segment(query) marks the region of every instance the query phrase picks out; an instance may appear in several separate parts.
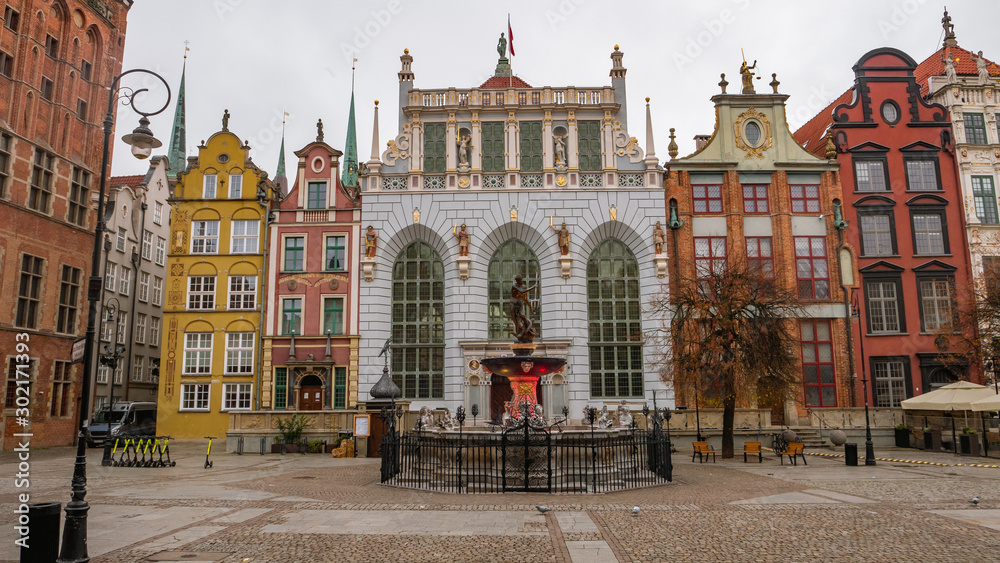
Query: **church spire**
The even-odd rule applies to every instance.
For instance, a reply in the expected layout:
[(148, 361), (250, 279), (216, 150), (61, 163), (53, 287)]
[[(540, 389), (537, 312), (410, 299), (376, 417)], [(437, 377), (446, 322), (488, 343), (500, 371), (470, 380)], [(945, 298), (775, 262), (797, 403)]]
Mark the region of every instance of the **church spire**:
[(356, 135), (355, 110), (355, 99), (353, 89), (353, 72), (354, 68), (352, 66), (352, 94), (349, 113), (347, 132), (347, 137), (345, 142), (344, 165), (341, 182), (347, 192), (350, 194), (356, 193), (358, 184), (358, 151)]
[(285, 156), (285, 140), (284, 136), (285, 118), (289, 114), (286, 112), (283, 113), (282, 130), (282, 135), (276, 172), (275, 171), (274, 182), (282, 195), (287, 194), (287, 188), (288, 182), (286, 177)]
[(171, 136), (170, 147), (168, 155), (169, 166), (168, 175), (175, 177), (186, 169), (186, 137), (185, 114), (185, 82), (187, 53), (189, 50), (188, 41), (185, 41), (184, 61), (182, 69), (182, 75), (176, 101), (175, 112)]

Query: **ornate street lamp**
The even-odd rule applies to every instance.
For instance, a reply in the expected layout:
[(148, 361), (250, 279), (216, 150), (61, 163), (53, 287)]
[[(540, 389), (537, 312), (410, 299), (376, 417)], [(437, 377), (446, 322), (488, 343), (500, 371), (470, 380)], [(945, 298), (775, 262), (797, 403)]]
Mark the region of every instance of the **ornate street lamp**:
[(863, 348), (865, 324), (860, 312), (860, 304), (859, 295), (856, 288), (851, 291), (851, 303), (852, 309), (851, 316), (859, 320), (859, 332), (860, 360), (862, 371), (862, 384), (864, 392), (864, 398), (866, 421), (866, 453), (865, 466), (875, 466), (876, 464), (869, 420), (869, 406), (867, 388), (868, 390), (865, 365), (865, 356)]
[[(87, 549), (87, 515), (90, 507), (86, 500), (86, 442), (85, 435), (89, 409), (88, 401), (90, 394), (96, 333), (97, 307), (101, 294), (103, 282), (99, 272), (102, 256), (102, 240), (105, 227), (105, 197), (115, 103), (119, 100), (141, 116), (138, 128), (130, 135), (123, 136), (123, 141), (131, 145), (133, 154), (141, 159), (148, 157), (152, 149), (162, 146), (161, 142), (154, 137), (148, 127), (148, 116), (159, 114), (167, 108), (171, 98), (169, 85), (163, 77), (156, 73), (145, 69), (134, 69), (123, 72), (114, 78), (110, 86), (107, 110), (103, 124), (104, 134), (98, 198), (98, 209), (92, 254), (91, 275), (88, 280), (88, 320), (83, 361), (82, 380), (78, 417), (79, 434), (72, 483), (72, 497), (65, 509), (66, 514), (59, 563), (85, 563), (90, 561)], [(153, 76), (162, 82), (167, 92), (166, 100), (161, 108), (152, 112), (141, 112), (134, 104), (137, 95), (148, 91), (148, 88), (134, 89), (118, 85), (122, 78), (134, 72)]]

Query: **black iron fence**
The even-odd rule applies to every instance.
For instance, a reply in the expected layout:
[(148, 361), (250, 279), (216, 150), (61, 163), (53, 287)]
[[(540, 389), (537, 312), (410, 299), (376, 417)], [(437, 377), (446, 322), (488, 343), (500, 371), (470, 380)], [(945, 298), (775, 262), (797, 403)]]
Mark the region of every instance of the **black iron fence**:
[(462, 493), (491, 493), (511, 491), (574, 493), (600, 493), (662, 484), (673, 480), (669, 437), (658, 428), (648, 431), (633, 429), (616, 433), (558, 432), (524, 427), (493, 433), (443, 433), (419, 430), (411, 433), (387, 432), (382, 441), (382, 482), (403, 487)]

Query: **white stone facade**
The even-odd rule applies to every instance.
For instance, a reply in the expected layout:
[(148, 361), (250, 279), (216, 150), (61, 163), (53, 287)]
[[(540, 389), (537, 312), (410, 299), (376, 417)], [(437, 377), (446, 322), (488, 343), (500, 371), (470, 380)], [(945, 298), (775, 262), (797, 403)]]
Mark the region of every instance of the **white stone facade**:
[[(383, 150), (376, 138), (362, 178), (362, 227), (373, 226), (378, 234), (377, 255), (367, 263), (360, 290), (359, 402), (370, 398), (370, 389), (382, 374), (383, 360), (377, 356), (391, 331), (393, 266), (402, 251), (419, 239), (438, 253), (444, 265), (444, 397), (412, 400), (410, 409), (479, 405), (480, 418), (489, 417), (490, 377), (476, 361), (485, 356), (508, 355), (511, 339), (490, 341), (488, 326), (488, 266), (494, 253), (504, 242), (516, 238), (528, 246), (538, 259), (541, 329), (536, 354), (568, 358), (564, 372), (539, 382), (547, 416), (558, 416), (564, 405), (576, 420), (586, 405), (651, 402), (655, 392), (658, 406), (673, 405), (672, 393), (660, 379), (658, 359), (665, 352), (650, 337), (667, 326), (663, 316), (649, 313), (649, 301), (667, 287), (665, 254), (654, 255), (653, 232), (657, 222), (666, 225), (663, 173), (653, 152), (651, 135), (647, 133), (646, 152), (628, 135), (622, 96), (625, 69), (621, 67), (621, 51), (613, 53), (612, 86), (580, 89), (535, 88), (414, 90), (408, 52), (402, 58), (399, 135)], [(608, 238), (622, 242), (636, 258), (642, 310), (643, 384), (642, 395), (592, 397), (591, 393), (588, 324), (587, 263), (593, 251)], [(430, 174), (423, 171), (423, 132), (430, 123), (446, 123), (446, 170)], [(542, 169), (522, 173), (519, 153), (521, 120), (542, 122)], [(504, 121), (504, 170), (483, 171), (480, 124)], [(600, 122), (600, 169), (580, 170), (576, 124), (584, 120)], [(469, 257), (461, 257), (454, 229), (464, 223), (469, 234)], [(561, 253), (555, 229), (565, 222), (570, 235), (568, 256)], [(460, 162), (457, 141), (464, 134), (472, 136), (467, 165)], [(552, 135), (566, 135), (565, 162), (559, 163)], [(502, 93), (509, 102), (497, 108), (495, 94)]]

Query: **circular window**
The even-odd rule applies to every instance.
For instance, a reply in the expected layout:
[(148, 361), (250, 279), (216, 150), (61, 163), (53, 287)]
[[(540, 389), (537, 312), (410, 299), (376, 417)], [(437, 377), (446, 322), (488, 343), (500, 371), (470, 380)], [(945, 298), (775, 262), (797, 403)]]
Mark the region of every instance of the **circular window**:
[(746, 123), (744, 130), (744, 136), (748, 145), (755, 147), (760, 144), (761, 136), (761, 130), (760, 125), (755, 122), (751, 121)]
[(881, 114), (885, 122), (890, 125), (896, 124), (899, 120), (899, 108), (894, 102), (886, 100), (881, 107)]
[(311, 161), (311, 167), (313, 172), (317, 173), (322, 172), (325, 166), (324, 158), (317, 156)]
[(229, 155), (223, 153), (218, 156), (218, 162), (223, 163), (227, 163), (230, 159)]

